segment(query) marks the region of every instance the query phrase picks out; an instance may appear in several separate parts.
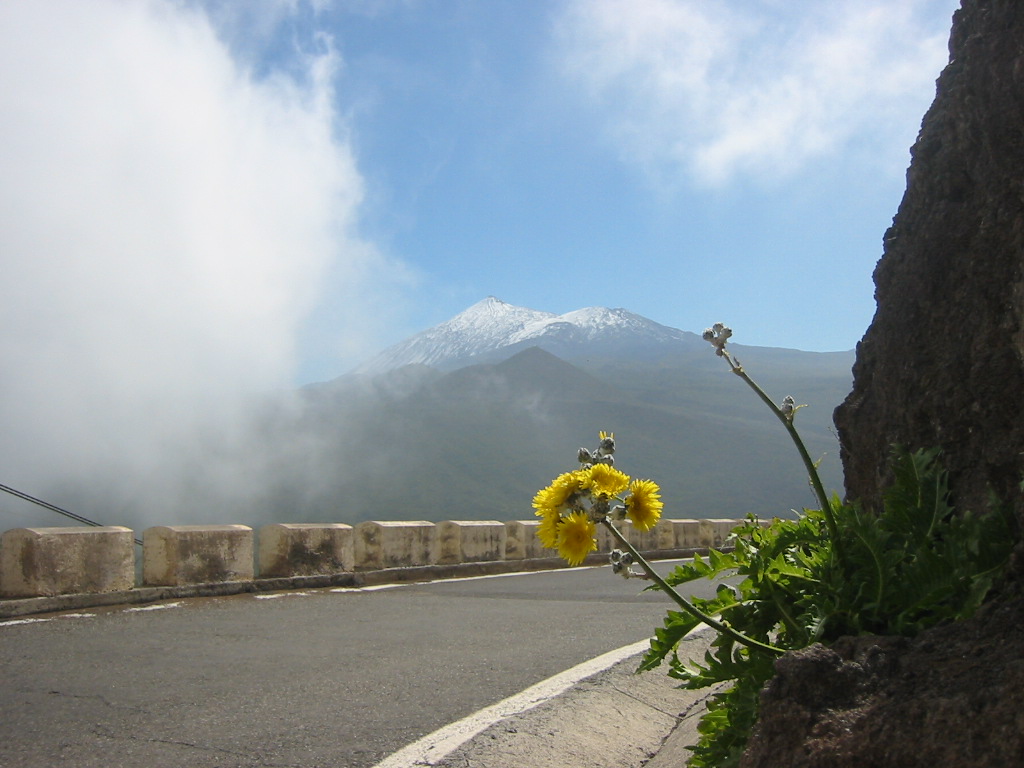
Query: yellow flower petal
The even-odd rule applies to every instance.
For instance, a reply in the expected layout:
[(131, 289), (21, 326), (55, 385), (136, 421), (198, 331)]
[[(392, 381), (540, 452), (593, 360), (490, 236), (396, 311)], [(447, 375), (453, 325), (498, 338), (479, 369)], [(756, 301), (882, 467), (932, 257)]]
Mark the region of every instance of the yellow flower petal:
[(560, 517), (556, 515), (552, 516), (549, 515), (542, 519), (537, 529), (536, 534), (540, 542), (542, 547), (549, 549), (558, 549), (558, 533)]
[(594, 535), (596, 531), (596, 526), (585, 513), (572, 513), (562, 519), (558, 527), (557, 544), (559, 555), (565, 559), (569, 565), (574, 566), (582, 564), (589, 553), (597, 549), (597, 544)]
[(629, 485), (630, 495), (625, 501), (628, 516), (636, 528), (643, 531), (648, 530), (654, 526), (660, 518), (664, 504), (660, 498), (660, 487), (651, 480), (635, 480)]
[(582, 471), (588, 476), (584, 485), (595, 495), (600, 497), (609, 498), (617, 496), (627, 489), (630, 479), (628, 475), (606, 464), (596, 464), (588, 470)]

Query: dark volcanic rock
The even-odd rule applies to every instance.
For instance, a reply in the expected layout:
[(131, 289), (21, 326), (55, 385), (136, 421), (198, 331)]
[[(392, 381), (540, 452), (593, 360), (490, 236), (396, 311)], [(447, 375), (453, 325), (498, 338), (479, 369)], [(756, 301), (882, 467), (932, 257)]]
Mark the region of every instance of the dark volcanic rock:
[(913, 151), (906, 194), (884, 242), (884, 254), (875, 271), (877, 313), (858, 349), (853, 392), (836, 412), (848, 496), (876, 506), (887, 480), (886, 467), (892, 443), (914, 449), (941, 446), (960, 507), (980, 511), (986, 506), (990, 487), (1022, 511), (1018, 486), (1024, 470), (1024, 200), (1024, 4), (1016, 0), (966, 0), (954, 16), (949, 64), (938, 80), (937, 96), (926, 117)]
[(1024, 683), (1024, 600), (990, 607), (971, 620), (926, 631), (914, 639), (870, 637), (843, 638), (831, 648), (816, 645), (781, 658), (776, 664), (777, 674), (762, 693), (760, 720), (739, 768), (1013, 768), (1024, 765), (1024, 709), (1020, 706)]

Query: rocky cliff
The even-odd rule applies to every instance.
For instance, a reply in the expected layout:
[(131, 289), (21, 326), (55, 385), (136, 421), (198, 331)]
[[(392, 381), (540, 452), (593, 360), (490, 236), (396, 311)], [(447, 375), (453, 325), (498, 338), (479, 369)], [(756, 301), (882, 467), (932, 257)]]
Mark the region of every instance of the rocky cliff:
[[(876, 508), (886, 485), (889, 447), (896, 442), (912, 449), (941, 446), (958, 507), (982, 512), (989, 504), (991, 490), (1012, 504), (1020, 521), (1024, 510), (1019, 483), (1024, 474), (1024, 90), (1024, 4), (1018, 0), (964, 0), (954, 17), (949, 64), (938, 80), (937, 96), (913, 149), (906, 194), (884, 243), (884, 254), (875, 271), (877, 312), (857, 351), (854, 390), (836, 412), (848, 496)], [(777, 664), (777, 675), (761, 695), (761, 718), (741, 764), (744, 768), (872, 766), (947, 768), (970, 766), (998, 768), (1024, 765), (1024, 563), (1019, 544), (1015, 567), (1000, 596), (969, 621), (934, 628), (912, 639), (866, 637), (842, 639), (831, 648), (816, 646), (785, 656)]]
[(896, 442), (912, 449), (941, 446), (960, 507), (981, 511), (987, 504), (989, 488), (1020, 506), (1019, 482), (1024, 475), (1024, 67), (1024, 5), (1016, 0), (965, 0), (954, 16), (949, 63), (937, 82), (937, 97), (927, 114), (912, 153), (906, 194), (884, 241), (884, 254), (875, 271), (877, 312), (857, 351), (852, 394), (836, 411), (848, 496), (874, 506), (887, 482), (889, 447)]

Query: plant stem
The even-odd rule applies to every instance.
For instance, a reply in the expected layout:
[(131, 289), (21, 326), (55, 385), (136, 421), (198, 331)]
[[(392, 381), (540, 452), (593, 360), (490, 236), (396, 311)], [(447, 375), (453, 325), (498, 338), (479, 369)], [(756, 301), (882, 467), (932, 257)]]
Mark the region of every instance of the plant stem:
[(837, 549), (841, 546), (838, 535), (838, 528), (828, 495), (825, 491), (816, 467), (792, 421), (744, 370), (740, 364), (723, 348), (721, 354), (729, 365), (733, 373), (740, 377), (758, 396), (770, 409), (785, 427), (797, 449), (804, 464), (813, 490), (824, 513), (829, 530), (830, 537)]
[(685, 611), (717, 631), (748, 647), (759, 650), (781, 655), (785, 650), (749, 637), (703, 612), (683, 597), (660, 576), (643, 556), (634, 548), (617, 528), (606, 518), (601, 522), (612, 534), (616, 539), (633, 557), (635, 562), (641, 567), (651, 580), (677, 604)]

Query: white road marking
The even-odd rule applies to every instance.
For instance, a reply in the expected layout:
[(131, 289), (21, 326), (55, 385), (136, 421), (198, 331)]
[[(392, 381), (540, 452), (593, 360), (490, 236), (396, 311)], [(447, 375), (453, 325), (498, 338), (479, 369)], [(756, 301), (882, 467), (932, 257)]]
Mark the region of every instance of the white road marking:
[(299, 591), (297, 592), (284, 592), (269, 594), (260, 594), (254, 595), (255, 599), (266, 600), (275, 599), (283, 597), (308, 596), (312, 593), (305, 591)]
[(93, 618), (96, 614), (88, 613), (69, 613), (56, 616), (52, 616), (44, 618), (30, 618), (0, 621), (0, 626), (10, 626), (26, 624), (41, 623), (45, 623), (59, 619), (80, 618)]
[(0, 626), (10, 626), (37, 623), (43, 623), (53, 620), (49, 618), (42, 619), (38, 618), (28, 618), (26, 619), (19, 619), (0, 622)]
[(182, 606), (180, 602), (174, 602), (170, 603), (158, 604), (136, 607), (125, 608), (125, 612), (139, 612), (156, 611), (173, 608)]
[(384, 584), (361, 587), (346, 587), (332, 588), (329, 592), (336, 593), (343, 593), (366, 592), (378, 591), (397, 588), (412, 585), (414, 582), (399, 584)]
[[(334, 593), (366, 592), (429, 584), (460, 582), (465, 582), (477, 580), (527, 576), (537, 574), (563, 573), (609, 567), (605, 565), (570, 567), (528, 571), (516, 571), (512, 572), (462, 577), (456, 577), (437, 579), (426, 581), (415, 581), (357, 587), (341, 587), (329, 589)], [(657, 561), (661, 563), (681, 562), (683, 559)]]
[[(492, 725), (509, 717), (523, 713), (560, 695), (582, 680), (597, 674), (630, 657), (641, 653), (649, 647), (648, 639), (614, 650), (571, 668), (467, 717), (443, 727), (390, 755), (372, 768), (412, 768), (435, 765), (468, 741)], [(700, 626), (688, 634), (693, 634), (708, 628)]]

